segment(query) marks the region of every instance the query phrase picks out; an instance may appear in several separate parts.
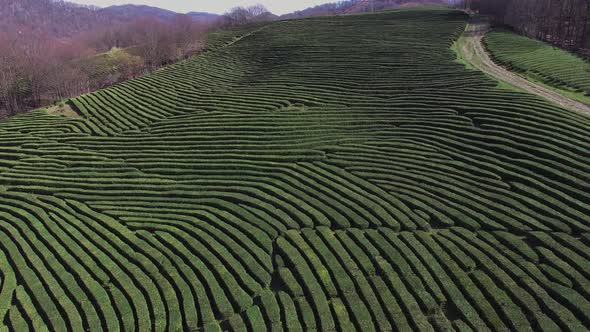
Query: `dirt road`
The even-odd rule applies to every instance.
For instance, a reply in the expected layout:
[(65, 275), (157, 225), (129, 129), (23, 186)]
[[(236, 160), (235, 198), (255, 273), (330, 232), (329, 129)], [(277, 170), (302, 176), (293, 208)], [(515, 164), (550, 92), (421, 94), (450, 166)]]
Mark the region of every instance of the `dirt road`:
[(540, 96), (553, 103), (565, 108), (579, 112), (590, 116), (590, 106), (562, 95), (552, 90), (528, 80), (494, 63), (489, 56), (482, 43), (483, 36), (489, 30), (489, 26), (488, 22), (481, 20), (473, 20), (468, 26), (460, 42), (460, 49), (465, 60), (469, 62), (472, 66), (500, 81), (510, 84), (530, 93)]

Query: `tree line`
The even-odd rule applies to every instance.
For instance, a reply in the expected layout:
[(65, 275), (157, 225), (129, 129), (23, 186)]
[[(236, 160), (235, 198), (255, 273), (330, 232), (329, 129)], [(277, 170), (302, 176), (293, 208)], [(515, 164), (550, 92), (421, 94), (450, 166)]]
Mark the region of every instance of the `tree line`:
[(496, 23), (507, 25), (519, 33), (527, 36), (545, 41), (565, 49), (576, 51), (586, 56), (590, 56), (590, 0), (464, 0), (461, 4), (464, 8), (480, 12), (481, 14), (490, 15)]
[(206, 32), (211, 26), (201, 24), (184, 15), (179, 15), (170, 21), (163, 21), (153, 18), (141, 18), (129, 23), (79, 33), (70, 38), (57, 38), (48, 34), (21, 27), (0, 31), (0, 117), (12, 115), (22, 111), (39, 107), (61, 99), (96, 90), (149, 72), (159, 67), (187, 57), (204, 46)]
[[(147, 73), (190, 56), (205, 46), (207, 32), (212, 29), (275, 19), (263, 6), (235, 7), (217, 20), (199, 21), (188, 15), (178, 14), (170, 18), (154, 17), (138, 17), (123, 23), (119, 18), (107, 17), (104, 10), (61, 1), (45, 0), (0, 0), (0, 12), (8, 15), (0, 18), (0, 96), (0, 118), (53, 103), (59, 100), (103, 88)], [(78, 17), (70, 27), (65, 26), (60, 13), (68, 17)], [(45, 11), (47, 18), (40, 14)]]
[(260, 4), (256, 4), (258, 5), (246, 6), (247, 7), (239, 6), (233, 8), (223, 15), (220, 22), (224, 26), (230, 26), (241, 25), (274, 20), (279, 17), (268, 11), (266, 7)]

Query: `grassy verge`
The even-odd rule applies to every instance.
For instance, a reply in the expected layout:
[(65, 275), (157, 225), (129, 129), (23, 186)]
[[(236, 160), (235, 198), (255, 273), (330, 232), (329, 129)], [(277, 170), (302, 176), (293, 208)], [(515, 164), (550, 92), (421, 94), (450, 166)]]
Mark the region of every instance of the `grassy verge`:
[[(465, 37), (465, 32), (451, 45), (451, 50), (455, 53), (456, 57), (456, 62), (462, 64), (466, 69), (471, 70), (479, 70), (473, 65), (475, 64), (476, 66), (481, 64), (481, 60), (476, 57), (472, 57), (471, 61), (467, 59), (467, 55), (465, 54), (464, 50), (469, 47), (467, 37)], [(501, 81), (497, 80), (496, 78), (484, 73), (485, 75), (498, 82), (497, 84), (497, 88), (504, 90), (519, 92), (523, 92), (525, 91), (511, 84)], [(465, 31), (467, 30), (468, 26), (466, 26)]]
[(520, 76), (530, 81), (542, 86), (571, 99), (590, 105), (590, 97), (582, 93), (574, 91), (573, 89), (568, 89), (554, 86), (550, 85), (539, 79), (538, 75), (526, 72), (527, 73), (516, 73)]
[(496, 29), (486, 34), (483, 41), (485, 46), (491, 57), (495, 62), (518, 74), (522, 77), (571, 99), (590, 104), (590, 63), (575, 55), (546, 43), (522, 36), (503, 29)]
[(47, 114), (73, 118), (81, 116), (75, 111), (74, 111), (68, 103), (60, 102), (52, 106), (46, 108)]

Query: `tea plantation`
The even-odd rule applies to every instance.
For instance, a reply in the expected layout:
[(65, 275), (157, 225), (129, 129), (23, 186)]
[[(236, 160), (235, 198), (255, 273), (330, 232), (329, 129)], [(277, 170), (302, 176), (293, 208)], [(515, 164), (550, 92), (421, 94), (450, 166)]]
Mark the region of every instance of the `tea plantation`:
[(285, 21), (218, 33), (203, 54), (141, 78), (70, 100), (79, 117), (60, 117), (38, 110), (0, 123), (0, 318), (6, 330), (213, 331), (310, 331), (435, 331), (582, 331), (590, 329), (590, 118), (551, 105), (531, 95), (496, 88), (497, 83), (457, 62), (450, 47), (465, 27), (467, 18), (462, 12), (432, 9)]
[(510, 31), (499, 29), (488, 33), (483, 40), (494, 61), (511, 69), (539, 80), (549, 85), (574, 91), (590, 97), (590, 62), (586, 61), (579, 57), (546, 43), (518, 35)]

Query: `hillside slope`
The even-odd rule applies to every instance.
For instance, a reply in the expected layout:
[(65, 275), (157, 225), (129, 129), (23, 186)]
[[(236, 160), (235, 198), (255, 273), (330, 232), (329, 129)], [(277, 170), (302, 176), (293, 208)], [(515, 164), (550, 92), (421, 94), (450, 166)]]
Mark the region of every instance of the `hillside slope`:
[(108, 330), (300, 330), (420, 331), (443, 330), (582, 330), (590, 328), (590, 149), (590, 119), (552, 106), (530, 95), (496, 89), (496, 83), (456, 62), (450, 47), (468, 19), (462, 12), (439, 10), (411, 10), (379, 14), (283, 21), (223, 35), (205, 53), (145, 77), (71, 100), (81, 117), (63, 118), (40, 110), (0, 122), (0, 318), (9, 329)]

